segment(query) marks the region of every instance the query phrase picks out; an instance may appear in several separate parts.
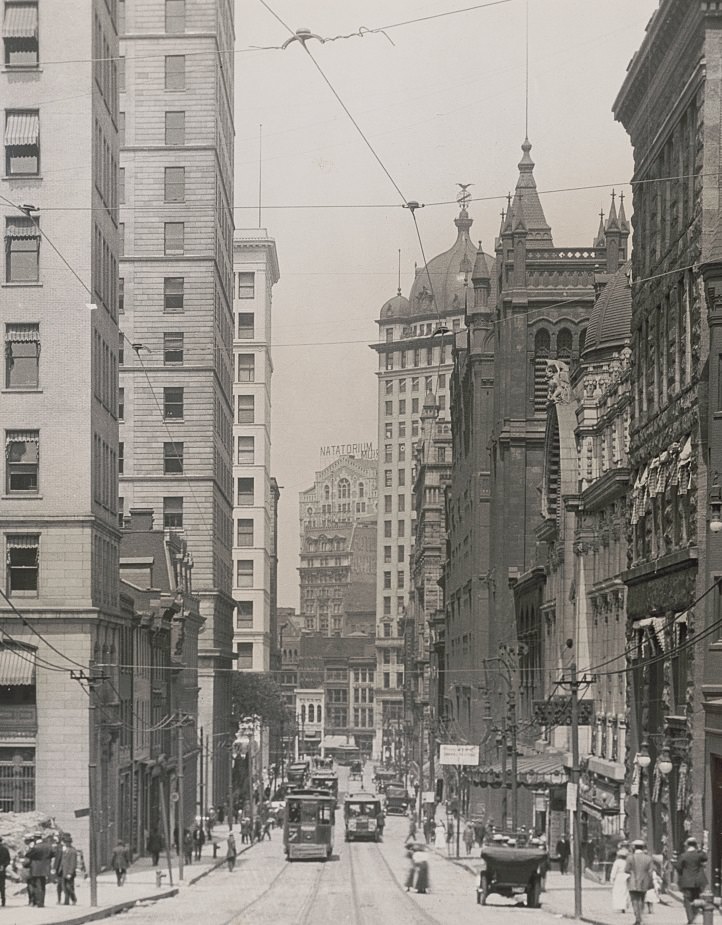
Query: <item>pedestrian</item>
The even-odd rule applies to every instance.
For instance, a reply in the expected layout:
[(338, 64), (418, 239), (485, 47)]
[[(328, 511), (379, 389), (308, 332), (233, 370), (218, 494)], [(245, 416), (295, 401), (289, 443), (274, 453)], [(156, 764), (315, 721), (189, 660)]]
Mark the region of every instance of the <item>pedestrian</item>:
[(707, 858), (706, 853), (699, 849), (697, 841), (694, 837), (688, 837), (685, 843), (685, 850), (681, 853), (677, 862), (678, 885), (683, 894), (685, 909), (688, 923), (694, 922), (697, 912), (693, 904), (699, 898), (702, 891), (707, 886), (707, 880), (704, 868)]
[(415, 814), (410, 810), (408, 814), (408, 828), (406, 840), (407, 843), (416, 841), (417, 828), (417, 824)]
[(613, 911), (621, 913), (626, 913), (629, 903), (629, 898), (628, 883), (629, 875), (626, 871), (626, 863), (628, 855), (628, 849), (621, 847), (617, 850), (615, 859), (610, 871), (610, 882), (612, 886), (612, 907)]
[(194, 846), (193, 837), (189, 829), (184, 829), (183, 838), (183, 851), (185, 864), (192, 865)]
[(446, 827), (443, 821), (440, 817), (436, 822), (434, 840), (436, 849), (442, 849), (446, 842)]
[(567, 873), (571, 850), (569, 840), (566, 834), (562, 834), (556, 844), (556, 852), (559, 864), (560, 873), (565, 874)]
[(428, 858), (425, 846), (415, 842), (412, 846), (412, 862), (415, 870), (416, 882), (416, 892), (420, 894), (425, 894), (429, 889), (428, 862)]
[(432, 840), (433, 834), (433, 828), (434, 828), (432, 819), (427, 815), (424, 820), (423, 827), (423, 831), (425, 842), (428, 846)]
[(413, 861), (414, 850), (413, 845), (407, 843), (405, 847), (405, 853), (409, 863), (409, 865), (405, 882), (405, 889), (407, 893), (413, 888), (416, 874), (416, 867)]
[(454, 821), (453, 818), (449, 818), (446, 830), (447, 854), (451, 855), (453, 847), (453, 841), (455, 833)]
[(151, 857), (153, 867), (154, 866), (158, 866), (160, 854), (163, 848), (163, 841), (161, 836), (157, 829), (152, 829), (148, 837), (146, 847)]
[(653, 859), (647, 851), (645, 842), (639, 839), (632, 842), (632, 853), (625, 862), (625, 872), (629, 875), (628, 886), (632, 908), (635, 918), (634, 925), (642, 925), (642, 916), (646, 892), (653, 887)]
[(261, 821), (260, 816), (256, 815), (254, 822), (253, 837), (252, 842), (254, 841), (259, 842), (262, 838), (262, 825)]
[(660, 868), (654, 856), (652, 856), (653, 863), (652, 872), (652, 886), (645, 895), (645, 902), (649, 913), (653, 913), (653, 905), (659, 904), (661, 900), (662, 882), (662, 878), (660, 872)]
[(251, 834), (252, 834), (251, 821), (248, 816), (244, 815), (241, 820), (240, 828), (241, 828), (241, 844), (249, 843), (252, 841)]
[(58, 848), (55, 856), (54, 871), (58, 881), (59, 893), (58, 902), (60, 902), (60, 893), (64, 894), (64, 905), (76, 904), (75, 881), (78, 865), (78, 853), (72, 842), (72, 836), (68, 833), (64, 833), (62, 837), (62, 843)]
[(119, 840), (116, 846), (113, 850), (111, 860), (111, 865), (115, 871), (118, 888), (125, 883), (129, 861), (128, 851), (123, 841)]
[(2, 837), (0, 837), (0, 898), (2, 906), (6, 906), (6, 872), (11, 863), (10, 853), (7, 847), (4, 843)]
[(237, 850), (234, 836), (232, 832), (229, 832), (227, 839), (227, 845), (226, 860), (229, 872), (233, 872), (237, 854)]
[(201, 822), (193, 829), (192, 838), (195, 861), (200, 861), (202, 853), (202, 848), (205, 842), (205, 835)]
[(263, 833), (262, 838), (264, 839), (267, 837), (269, 841), (272, 840), (271, 835), (271, 829), (273, 821), (272, 817), (268, 816), (263, 824)]
[(45, 897), (46, 885), (51, 873), (51, 862), (54, 856), (54, 851), (50, 844), (50, 839), (39, 836), (32, 848), (28, 852), (27, 856), (30, 862), (30, 867), (29, 871), (33, 900), (30, 904), (43, 908), (45, 904)]
[(466, 855), (470, 856), (474, 841), (474, 826), (469, 820), (464, 827), (463, 835), (463, 839), (466, 851)]

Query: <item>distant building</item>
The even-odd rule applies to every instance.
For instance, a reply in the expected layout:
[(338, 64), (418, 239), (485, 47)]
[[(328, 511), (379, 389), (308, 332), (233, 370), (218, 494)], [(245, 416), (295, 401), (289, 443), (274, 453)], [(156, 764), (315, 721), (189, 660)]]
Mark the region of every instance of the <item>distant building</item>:
[(272, 667), (272, 653), (275, 636), (274, 616), (277, 555), (277, 507), (280, 490), (271, 475), (271, 380), (273, 369), (271, 354), (271, 323), (272, 289), (280, 277), (275, 242), (264, 229), (235, 230), (233, 239), (234, 321), (233, 344), (234, 379), (233, 392), (233, 476), (234, 496), (233, 519), (233, 594), (235, 605), (234, 645), (239, 669), (267, 671)]
[(436, 395), (440, 419), (448, 417), (449, 376), (452, 368), (453, 333), (462, 329), (464, 315), (464, 286), (458, 270), (464, 258), (473, 262), (475, 248), (469, 236), (471, 221), (463, 207), (456, 221), (457, 238), (451, 248), (417, 269), (408, 299), (399, 292), (382, 306), (378, 321), (379, 341), (371, 346), (378, 354), (378, 535), (376, 589), (376, 611), (378, 650), (375, 754), (382, 752), (382, 729), (389, 724), (403, 722), (404, 668), (403, 629), (410, 584), (410, 553), (414, 538), (413, 483), (413, 445), (420, 432), (420, 418), (424, 397), (430, 392)]
[(316, 473), (313, 487), (299, 494), (299, 510), (301, 537), (300, 566), (299, 570), (301, 611), (305, 630), (323, 635), (347, 636), (355, 632), (373, 634), (375, 625), (376, 555), (376, 511), (377, 501), (375, 461), (349, 456), (341, 456), (324, 469)]
[(280, 607), (278, 611), (278, 646), (281, 658), (280, 683), (284, 703), (289, 709), (291, 715), (295, 715), (295, 693), (298, 683), (299, 648), (302, 628), (302, 621), (298, 616), (294, 608)]

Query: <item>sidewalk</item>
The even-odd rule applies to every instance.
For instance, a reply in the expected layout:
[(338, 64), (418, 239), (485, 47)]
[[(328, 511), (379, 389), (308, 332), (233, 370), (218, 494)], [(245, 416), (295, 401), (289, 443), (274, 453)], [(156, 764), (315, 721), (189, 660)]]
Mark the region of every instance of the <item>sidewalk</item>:
[[(0, 918), (11, 925), (78, 925), (112, 916), (139, 903), (150, 902), (176, 895), (225, 863), (227, 824), (214, 827), (214, 838), (219, 841), (218, 855), (214, 860), (212, 844), (204, 844), (201, 859), (184, 866), (184, 880), (178, 882), (178, 857), (171, 851), (173, 882), (170, 886), (166, 858), (162, 855), (157, 869), (153, 867), (149, 857), (138, 858), (128, 871), (125, 884), (121, 887), (117, 886), (115, 871), (111, 870), (100, 873), (97, 878), (97, 907), (90, 907), (90, 886), (88, 878), (76, 877), (77, 905), (57, 905), (56, 884), (48, 882), (44, 908), (29, 907), (23, 885), (8, 880), (6, 889), (7, 905), (0, 912)], [(240, 827), (234, 826), (233, 830), (239, 856), (252, 846), (240, 844)], [(160, 887), (156, 886), (156, 869), (164, 873)]]

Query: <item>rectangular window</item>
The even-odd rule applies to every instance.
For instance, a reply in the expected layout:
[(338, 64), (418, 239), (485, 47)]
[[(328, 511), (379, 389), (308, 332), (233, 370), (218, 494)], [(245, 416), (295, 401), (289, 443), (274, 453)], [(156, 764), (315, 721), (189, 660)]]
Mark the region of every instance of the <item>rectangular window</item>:
[(419, 390), (419, 377), (412, 377), (411, 384), (412, 382), (412, 391), (414, 392), (418, 392)]
[(389, 395), (393, 394), (393, 387), (394, 383), (393, 380), (388, 380), (385, 384), (385, 395)]
[(181, 442), (164, 442), (163, 446), (164, 464), (164, 473), (167, 475), (182, 474), (184, 470), (184, 444)]
[(124, 111), (120, 111), (118, 114), (118, 139), (120, 147), (124, 147), (126, 144), (126, 115)]
[(39, 60), (38, 25), (38, 2), (6, 2), (3, 24), (3, 35), (5, 51), (5, 66), (9, 68), (33, 68), (38, 66)]
[(255, 273), (251, 272), (240, 272), (237, 274), (238, 280), (238, 299), (253, 299), (255, 295)]
[(406, 454), (406, 448), (405, 444), (399, 444), (398, 449), (398, 458), (399, 462), (404, 462)]
[(236, 665), (238, 669), (253, 669), (253, 643), (238, 643), (236, 648), (238, 657)]
[(164, 280), (164, 312), (180, 312), (184, 310), (184, 277), (166, 277)]
[(430, 347), (426, 349), (426, 365), (433, 365), (433, 348)]
[(407, 400), (403, 399), (399, 401), (399, 414), (405, 414), (406, 412), (406, 401)]
[(125, 168), (119, 168), (118, 173), (118, 200), (119, 204), (125, 204), (126, 199), (125, 180)]
[(445, 411), (446, 407), (446, 395), (439, 395), (437, 400), (438, 404), (439, 411)]
[(405, 575), (404, 571), (397, 571), (397, 585), (399, 589), (403, 589), (405, 584)]
[(40, 347), (39, 324), (5, 324), (5, 387), (9, 389), (36, 389), (39, 385), (39, 365)]
[(391, 546), (384, 546), (384, 563), (390, 563), (391, 561)]
[(165, 167), (164, 178), (164, 202), (185, 202), (185, 167)]
[(254, 445), (255, 441), (253, 436), (240, 436), (236, 439), (238, 440), (237, 449), (237, 463), (240, 465), (254, 463)]
[(418, 414), (419, 410), (419, 399), (417, 398), (413, 398), (412, 401), (412, 414)]
[(164, 417), (166, 420), (171, 419), (183, 419), (184, 415), (184, 389), (181, 387), (166, 387), (163, 389), (164, 397)]
[(402, 538), (405, 534), (405, 521), (399, 520), (397, 524), (397, 535)]
[(385, 422), (385, 438), (390, 440), (393, 436), (393, 422)]
[(389, 494), (384, 497), (384, 513), (392, 513), (392, 498)]
[(405, 474), (406, 474), (404, 469), (398, 469), (398, 487), (405, 487)]
[(446, 375), (441, 373), (438, 377), (438, 385), (439, 389), (442, 389), (446, 387)]
[(165, 29), (166, 33), (181, 33), (185, 32), (185, 0), (166, 0), (165, 5)]
[(5, 436), (6, 471), (6, 490), (8, 494), (18, 494), (37, 493), (39, 484), (38, 470), (39, 466), (39, 431), (6, 431)]
[(255, 496), (254, 478), (250, 477), (242, 477), (237, 479), (237, 502), (238, 506), (254, 506)]
[(5, 117), (5, 131), (4, 138), (6, 162), (5, 171), (7, 176), (27, 176), (38, 175), (40, 170), (39, 161), (39, 115), (38, 110), (6, 110)]
[(384, 449), (384, 462), (388, 463), (392, 462), (392, 444), (385, 444)]
[(255, 417), (255, 400), (253, 395), (238, 395), (237, 400), (237, 423), (242, 424), (253, 424)]
[(398, 512), (405, 512), (405, 495), (399, 494), (397, 498), (398, 506)]
[(237, 382), (255, 382), (255, 358), (253, 354), (238, 354), (237, 359)]
[(238, 339), (254, 339), (254, 313), (250, 312), (240, 312), (238, 315)]
[(183, 527), (183, 497), (174, 496), (163, 498), (163, 526), (167, 529), (178, 529)]
[(236, 587), (241, 588), (248, 589), (253, 587), (254, 581), (254, 565), (252, 560), (238, 560), (236, 563)]
[(405, 548), (402, 544), (397, 547), (397, 561), (402, 564), (405, 560)]
[(425, 387), (426, 393), (433, 392), (433, 381), (431, 376), (427, 376), (425, 379)]
[(118, 420), (124, 420), (124, 388), (121, 386), (118, 390)]
[(384, 538), (391, 538), (392, 534), (391, 529), (391, 520), (384, 520)]
[(419, 431), (419, 422), (413, 419), (411, 429), (411, 437), (418, 437)]
[(184, 334), (180, 332), (164, 332), (163, 336), (164, 358), (164, 365), (182, 365), (184, 361)]
[(124, 473), (124, 442), (118, 442), (118, 474), (121, 475)]
[(391, 590), (391, 572), (386, 570), (383, 574), (383, 586), (385, 590)]
[(6, 222), (6, 235), (5, 239), (6, 251), (6, 282), (37, 282), (39, 278), (39, 263), (40, 231), (34, 220), (28, 217), (7, 217)]
[(385, 356), (385, 368), (388, 372), (394, 370), (393, 353), (387, 353)]
[(396, 675), (396, 685), (397, 689), (403, 688), (403, 673), (401, 672), (397, 672)]
[(7, 591), (10, 595), (16, 592), (37, 592), (39, 585), (39, 535), (35, 534), (6, 535)]
[(164, 253), (167, 255), (180, 255), (184, 254), (184, 222), (166, 222), (164, 225)]
[(399, 438), (406, 438), (406, 421), (399, 421), (398, 426), (398, 434)]
[(241, 519), (237, 520), (236, 531), (236, 545), (240, 547), (252, 547), (254, 544), (254, 520), (250, 519)]
[(120, 314), (124, 313), (125, 309), (124, 303), (125, 299), (125, 282), (124, 278), (120, 277), (118, 279), (118, 313)]
[(405, 393), (407, 388), (407, 380), (402, 378), (399, 382), (399, 392), (401, 393)]
[(165, 114), (165, 144), (169, 146), (185, 145), (185, 111), (167, 111)]
[(123, 331), (119, 331), (118, 344), (118, 365), (123, 367), (124, 363), (124, 336), (122, 332)]
[(118, 249), (119, 256), (125, 255), (125, 223), (121, 222), (118, 225)]
[(384, 487), (392, 487), (392, 471), (387, 468), (384, 472)]
[(385, 404), (385, 413), (388, 417), (389, 416), (393, 414), (393, 402), (391, 401), (386, 401)]
[(165, 57), (165, 90), (184, 90), (186, 85), (185, 64), (185, 55), (173, 55)]
[(120, 56), (117, 60), (117, 68), (118, 88), (119, 92), (125, 92), (126, 88), (126, 60), (124, 56)]
[(388, 672), (384, 672), (383, 675), (383, 685), (384, 689), (389, 689), (390, 687), (390, 677)]

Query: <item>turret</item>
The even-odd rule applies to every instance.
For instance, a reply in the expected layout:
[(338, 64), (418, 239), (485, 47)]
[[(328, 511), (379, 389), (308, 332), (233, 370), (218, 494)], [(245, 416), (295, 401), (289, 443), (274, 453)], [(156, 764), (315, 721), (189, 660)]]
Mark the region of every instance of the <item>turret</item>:
[(608, 273), (612, 274), (616, 272), (620, 264), (621, 229), (617, 214), (615, 202), (615, 191), (613, 190), (611, 196), (611, 205), (608, 220), (605, 228), (605, 232), (607, 256), (607, 265), (606, 269)]
[(487, 311), (489, 306), (489, 297), (491, 289), (491, 282), (489, 269), (480, 240), (475, 259), (471, 278), (474, 291), (474, 310)]

